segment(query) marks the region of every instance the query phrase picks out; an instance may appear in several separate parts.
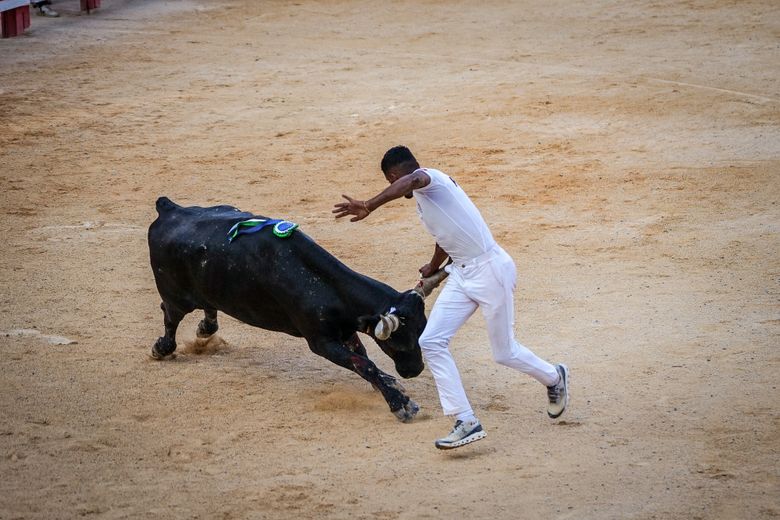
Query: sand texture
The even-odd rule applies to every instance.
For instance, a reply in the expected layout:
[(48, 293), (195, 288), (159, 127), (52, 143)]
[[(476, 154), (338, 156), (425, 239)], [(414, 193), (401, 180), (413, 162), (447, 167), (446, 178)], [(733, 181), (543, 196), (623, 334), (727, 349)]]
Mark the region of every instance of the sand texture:
[[(36, 17), (26, 35), (0, 42), (0, 518), (403, 519), (770, 519), (780, 516), (780, 259), (780, 9), (775, 1), (395, 1), (107, 0), (90, 15), (79, 15), (76, 0), (60, 0), (60, 19)], [(158, 195), (186, 205), (232, 204), (244, 210), (291, 220), (352, 268), (401, 289), (411, 288), (434, 247), (409, 201), (395, 201), (358, 223), (334, 220), (330, 211), (343, 193), (367, 199), (386, 185), (378, 166), (385, 149), (400, 142), (412, 147), (421, 162), (454, 176), (480, 208), (497, 239), (517, 262), (516, 329), (518, 339), (546, 359), (569, 364), (573, 383), (571, 407), (558, 422), (547, 419), (545, 389), (530, 378), (493, 363), (482, 316), (476, 313), (451, 344), (472, 402), (489, 437), (452, 453), (435, 450), (432, 441), (450, 430), (429, 371), (403, 384), (422, 409), (414, 423), (401, 424), (365, 380), (312, 354), (302, 339), (256, 329), (221, 314), (219, 335), (208, 342), (194, 338), (200, 311), (184, 318), (176, 359), (157, 363), (147, 355), (164, 328), (145, 239)], [(390, 360), (366, 337), (370, 357), (392, 374)]]

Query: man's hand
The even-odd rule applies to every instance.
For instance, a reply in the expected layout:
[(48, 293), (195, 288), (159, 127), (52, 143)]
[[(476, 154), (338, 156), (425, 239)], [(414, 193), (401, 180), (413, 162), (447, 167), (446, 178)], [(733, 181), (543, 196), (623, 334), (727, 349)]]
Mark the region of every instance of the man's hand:
[(438, 268), (434, 266), (430, 263), (423, 265), (419, 270), (422, 278), (426, 278), (434, 274), (438, 269)]
[(366, 218), (371, 212), (368, 207), (366, 202), (354, 199), (346, 195), (341, 196), (348, 201), (335, 204), (332, 213), (336, 214), (336, 218), (341, 218), (351, 214), (355, 216), (349, 220), (355, 222)]
[(444, 261), (447, 260), (449, 255), (436, 243), (432, 257), (430, 262), (422, 266), (419, 270), (422, 278), (427, 278), (439, 271), (439, 269)]

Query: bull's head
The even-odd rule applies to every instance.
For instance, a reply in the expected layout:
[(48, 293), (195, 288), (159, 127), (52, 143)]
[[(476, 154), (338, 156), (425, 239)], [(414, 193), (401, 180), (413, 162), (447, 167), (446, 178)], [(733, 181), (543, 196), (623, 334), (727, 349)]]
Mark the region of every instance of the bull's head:
[(415, 377), (420, 374), (424, 367), (421, 351), (419, 345), (419, 338), (427, 323), (424, 311), (424, 300), (448, 275), (443, 269), (429, 277), (421, 280), (414, 289), (401, 293), (399, 300), (395, 302), (382, 314), (359, 317), (359, 330), (372, 336), (383, 351), (395, 362), (396, 370), (400, 376), (406, 378)]
[(391, 304), (386, 311), (380, 314), (359, 317), (359, 330), (373, 337), (381, 349), (394, 361), (396, 370), (401, 377), (408, 378), (418, 376), (422, 371), (424, 366), (418, 340), (424, 329), (427, 322), (424, 311), (424, 303), (421, 297), (415, 292), (410, 290), (400, 294), (398, 299)]

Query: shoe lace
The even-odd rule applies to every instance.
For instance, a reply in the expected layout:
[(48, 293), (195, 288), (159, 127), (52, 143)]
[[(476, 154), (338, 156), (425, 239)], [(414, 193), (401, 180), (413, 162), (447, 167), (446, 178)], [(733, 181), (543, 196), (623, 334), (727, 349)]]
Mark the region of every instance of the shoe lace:
[(557, 401), (559, 399), (560, 395), (559, 388), (558, 390), (558, 385), (555, 385), (547, 387), (547, 393), (549, 401), (553, 403)]

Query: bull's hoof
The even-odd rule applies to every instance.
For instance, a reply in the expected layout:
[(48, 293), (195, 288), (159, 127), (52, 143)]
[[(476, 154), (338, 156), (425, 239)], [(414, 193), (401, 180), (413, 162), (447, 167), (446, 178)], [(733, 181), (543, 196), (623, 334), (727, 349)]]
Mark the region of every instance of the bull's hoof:
[(208, 338), (217, 332), (218, 328), (218, 324), (216, 321), (212, 322), (205, 320), (201, 320), (197, 328), (196, 334), (198, 338)]
[(406, 423), (411, 422), (420, 410), (419, 405), (412, 400), (410, 398), (407, 403), (403, 405), (400, 409), (393, 411), (394, 415), (402, 422)]
[(160, 360), (172, 355), (176, 348), (176, 342), (166, 337), (160, 337), (153, 346), (151, 350), (151, 356), (153, 359)]

